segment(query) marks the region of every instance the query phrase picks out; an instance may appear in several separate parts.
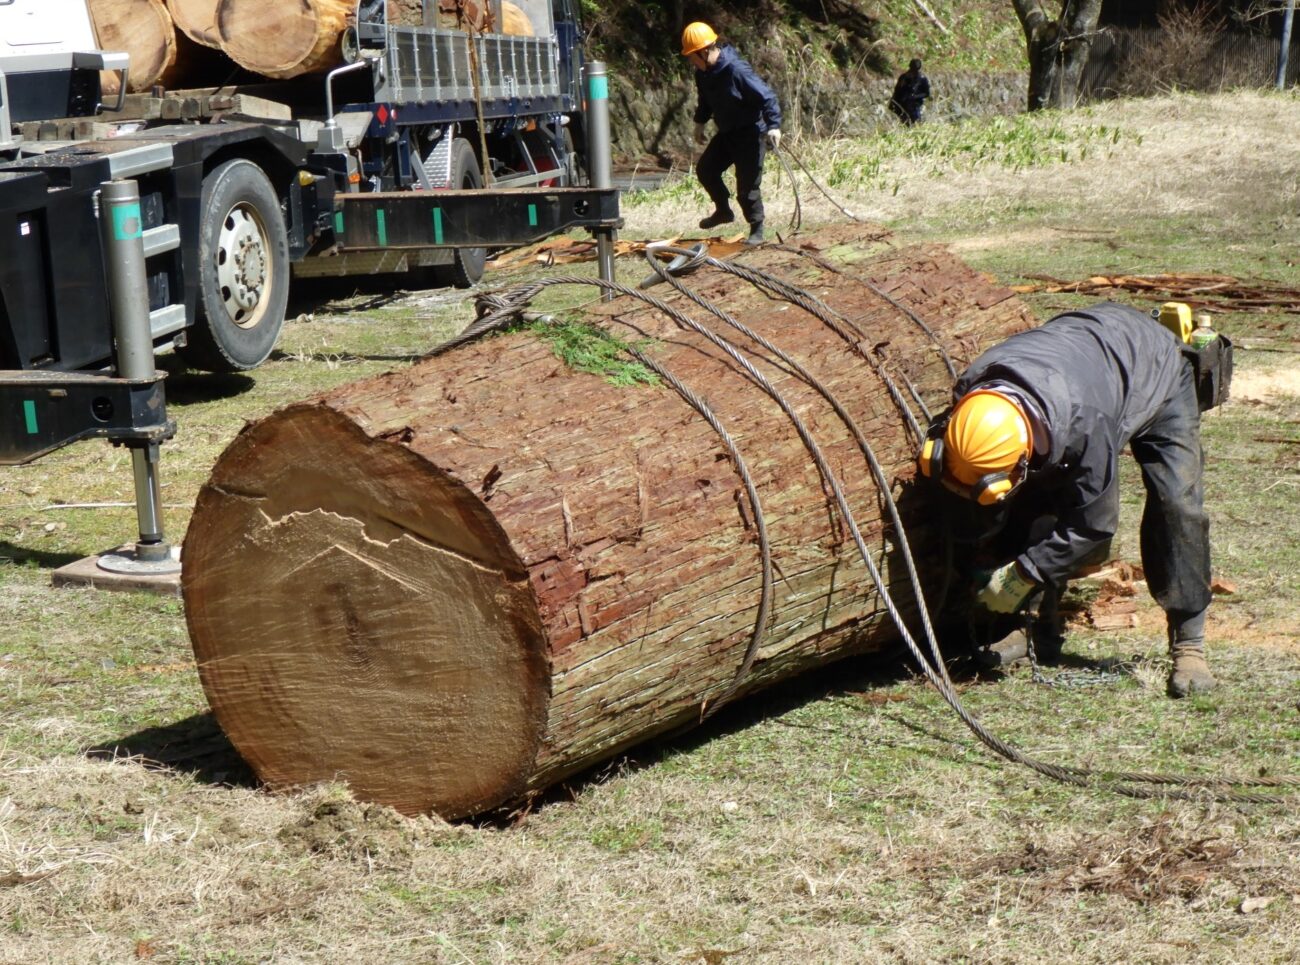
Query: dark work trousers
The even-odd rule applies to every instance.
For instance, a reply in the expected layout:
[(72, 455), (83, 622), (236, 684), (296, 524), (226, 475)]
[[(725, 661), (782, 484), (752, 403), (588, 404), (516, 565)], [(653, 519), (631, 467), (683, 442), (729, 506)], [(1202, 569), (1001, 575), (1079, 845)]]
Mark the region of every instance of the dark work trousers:
[(1184, 366), (1177, 394), (1150, 424), (1142, 428), (1130, 441), (1130, 450), (1140, 466), (1147, 495), (1140, 527), (1141, 554), (1149, 591), (1167, 614), (1172, 630), (1204, 611), (1211, 600), (1209, 522), (1203, 504), (1203, 452), (1200, 439), (1200, 415), (1190, 366)]
[(764, 210), (761, 195), (762, 173), (766, 150), (765, 136), (755, 126), (716, 133), (704, 150), (696, 165), (697, 177), (718, 210), (729, 208), (729, 194), (722, 178), (723, 172), (734, 165), (737, 185), (737, 195), (742, 214), (748, 223), (761, 225), (764, 219)]

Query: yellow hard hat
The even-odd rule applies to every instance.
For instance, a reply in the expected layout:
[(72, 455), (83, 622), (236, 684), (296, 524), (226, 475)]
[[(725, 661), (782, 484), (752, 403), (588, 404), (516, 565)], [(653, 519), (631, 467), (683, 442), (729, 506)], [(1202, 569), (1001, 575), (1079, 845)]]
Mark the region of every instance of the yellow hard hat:
[(718, 39), (714, 30), (706, 23), (697, 21), (689, 24), (685, 27), (682, 37), (682, 56), (687, 56), (713, 45)]
[(1032, 450), (1032, 438), (1027, 417), (1019, 405), (1008, 397), (992, 390), (978, 389), (962, 397), (953, 409), (941, 432), (932, 432), (922, 448), (919, 463), (923, 475), (940, 479), (947, 487), (983, 505), (992, 505), (1003, 500), (1024, 480)]

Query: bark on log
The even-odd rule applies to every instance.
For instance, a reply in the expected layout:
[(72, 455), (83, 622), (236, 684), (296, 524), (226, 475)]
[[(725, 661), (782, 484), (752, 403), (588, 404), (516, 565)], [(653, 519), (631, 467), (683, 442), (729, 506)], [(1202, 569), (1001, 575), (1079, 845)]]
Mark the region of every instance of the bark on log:
[(218, 0), (167, 0), (167, 7), (176, 29), (197, 44), (211, 48), (220, 49), (220, 37), (215, 23)]
[[(147, 91), (156, 84), (167, 82), (169, 72), (177, 62), (176, 34), (169, 14), (162, 0), (90, 0), (90, 10), (100, 48), (109, 51), (124, 51), (129, 54), (128, 91), (133, 92)], [(117, 75), (105, 71), (101, 76), (105, 94), (117, 92)]]
[[(282, 410), (247, 428), (223, 454), (199, 497), (185, 543), (183, 593), (198, 669), (218, 722), (261, 778), (276, 788), (335, 778), (348, 781), (357, 795), (410, 813), (469, 814), (516, 800), (651, 736), (698, 721), (702, 703), (727, 693), (748, 645), (762, 586), (754, 521), (735, 467), (707, 422), (666, 386), (619, 387), (567, 368), (537, 336), (520, 332), (477, 342), (396, 372)], [(778, 575), (771, 624), (740, 694), (841, 657), (893, 647), (899, 638), (790, 421), (719, 350), (638, 302), (621, 297), (587, 316), (624, 336), (623, 319), (656, 340), (648, 353), (707, 399), (736, 440), (758, 487)], [(851, 260), (837, 273), (793, 252), (763, 251), (766, 268), (811, 290), (858, 324), (896, 379), (905, 374), (933, 409), (944, 404), (951, 382), (933, 338), (863, 280), (920, 314), (959, 367), (985, 346), (1033, 323), (1016, 297), (937, 248), (909, 248), (855, 261), (856, 249), (839, 247)], [(800, 359), (837, 396), (866, 433), (902, 501), (914, 552), (935, 572), (939, 543), (925, 500), (912, 487), (914, 442), (876, 373), (822, 322), (721, 272), (700, 270), (688, 284)], [(840, 476), (857, 521), (902, 606), (913, 600), (866, 464), (847, 430), (820, 396), (775, 365), (757, 364), (800, 412)], [(822, 247), (861, 240), (847, 230), (808, 242)], [(694, 318), (703, 313), (671, 295)]]
[(353, 22), (356, 8), (355, 0), (219, 0), (215, 20), (222, 50), (240, 66), (267, 77), (286, 79), (324, 71), (342, 63), (339, 45), (342, 31)]

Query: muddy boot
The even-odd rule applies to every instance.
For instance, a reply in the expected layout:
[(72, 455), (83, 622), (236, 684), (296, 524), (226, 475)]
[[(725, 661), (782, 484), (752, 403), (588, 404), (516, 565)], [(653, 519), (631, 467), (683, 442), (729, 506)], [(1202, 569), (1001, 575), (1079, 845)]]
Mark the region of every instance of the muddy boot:
[(1205, 611), (1174, 627), (1172, 619), (1169, 633), (1171, 654), (1173, 665), (1168, 681), (1168, 695), (1173, 698), (1182, 698), (1190, 694), (1207, 692), (1217, 687), (1217, 683), (1208, 666), (1204, 650), (1204, 635)]
[(1023, 630), (1015, 630), (995, 643), (977, 651), (975, 655), (976, 662), (988, 669), (1006, 667), (1028, 655), (1028, 640)]
[(763, 221), (750, 223), (750, 233), (744, 243), (747, 246), (757, 246), (763, 244), (764, 236)]
[(728, 207), (723, 207), (717, 209), (711, 214), (700, 221), (698, 226), (702, 229), (710, 229), (725, 224), (733, 222), (735, 218), (733, 211)]

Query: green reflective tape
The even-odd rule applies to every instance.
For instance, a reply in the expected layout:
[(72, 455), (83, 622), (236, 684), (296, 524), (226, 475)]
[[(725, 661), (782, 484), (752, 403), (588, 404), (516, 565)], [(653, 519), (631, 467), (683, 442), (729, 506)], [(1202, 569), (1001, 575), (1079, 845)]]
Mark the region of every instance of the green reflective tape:
[(38, 427), (35, 403), (31, 400), (24, 400), (23, 405), (27, 434), (34, 435), (38, 433)]
[(537, 227), (538, 223), (537, 208), (535, 204), (529, 204), (528, 209), (529, 223), (530, 227)]
[(142, 237), (142, 222), (141, 209), (138, 203), (132, 204), (112, 206), (112, 216), (114, 239), (124, 241)]
[(442, 212), (440, 208), (433, 209), (434, 237), (435, 244), (442, 245), (444, 237)]
[(342, 211), (337, 211), (334, 216), (334, 229), (336, 234), (341, 236), (344, 232), (344, 216)]
[(381, 208), (376, 208), (376, 221), (378, 237), (378, 244), (381, 246), (387, 246), (388, 242), (386, 226), (386, 217), (385, 210)]
[(608, 78), (605, 76), (593, 76), (589, 78), (589, 99), (594, 100), (604, 100), (608, 99)]

